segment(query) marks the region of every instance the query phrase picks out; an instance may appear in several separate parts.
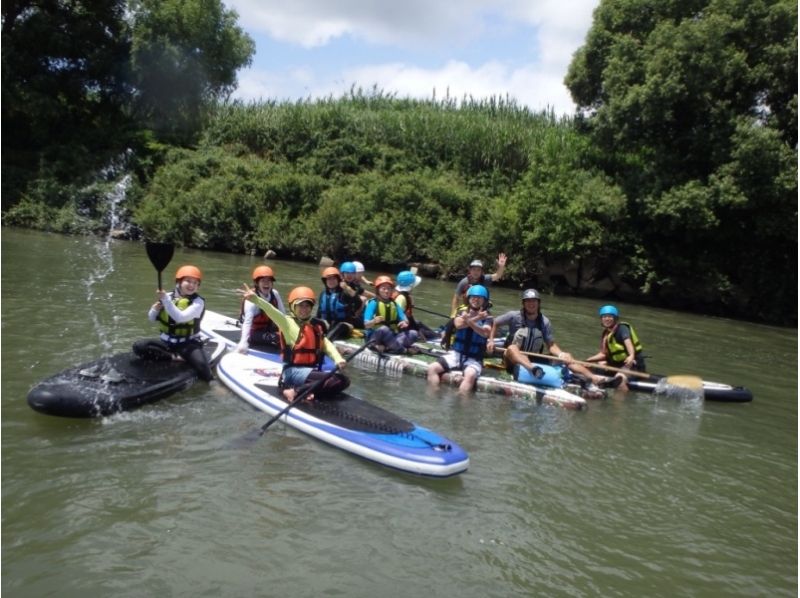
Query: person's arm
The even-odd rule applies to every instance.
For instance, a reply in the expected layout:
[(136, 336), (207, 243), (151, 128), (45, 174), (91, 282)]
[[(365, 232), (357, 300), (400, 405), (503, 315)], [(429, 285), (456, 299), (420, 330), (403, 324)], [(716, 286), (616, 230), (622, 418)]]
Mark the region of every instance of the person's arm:
[(507, 256), (503, 253), (500, 253), (497, 261), (498, 267), (496, 272), (491, 275), (492, 282), (497, 282), (503, 277), (507, 260)]
[(259, 307), (251, 302), (246, 301), (244, 305), (244, 318), (241, 329), (241, 334), (239, 343), (237, 344), (236, 351), (240, 353), (246, 353), (249, 347), (249, 337), (252, 327), (252, 323), (255, 315), (260, 309)]
[(375, 315), (377, 310), (377, 301), (371, 300), (367, 303), (364, 313), (364, 327), (370, 329), (377, 326), (383, 322), (383, 318)]
[(294, 343), (293, 339), (297, 338), (299, 327), (295, 321), (280, 311), (270, 303), (257, 295), (252, 290), (248, 289), (242, 293), (245, 299), (254, 303), (267, 314), (272, 321), (277, 325), (286, 340), (287, 343)]
[(347, 362), (344, 360), (336, 347), (330, 340), (325, 337), (323, 340), (323, 347), (324, 351), (334, 362), (340, 370), (344, 368)]
[(406, 315), (404, 307), (395, 300), (395, 304), (397, 308), (398, 316), (398, 329), (404, 329), (408, 327), (409, 323), (407, 315)]
[(273, 288), (273, 292), (277, 303), (277, 307), (281, 312), (285, 314), (286, 310), (283, 302), (279, 292)]

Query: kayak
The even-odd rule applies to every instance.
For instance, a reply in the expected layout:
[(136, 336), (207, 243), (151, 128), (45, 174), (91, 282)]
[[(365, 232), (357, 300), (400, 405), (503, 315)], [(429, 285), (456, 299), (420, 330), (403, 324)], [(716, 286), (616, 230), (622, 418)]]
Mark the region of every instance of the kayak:
[[(420, 475), (440, 478), (453, 476), (467, 471), (469, 460), (467, 453), (456, 443), (432, 431), (404, 419), (380, 407), (346, 393), (341, 393), (334, 398), (316, 401), (302, 401), (280, 418), (283, 422), (315, 438), (355, 455), (395, 469)], [(278, 363), (255, 356), (232, 352), (225, 355), (218, 364), (217, 371), (220, 380), (241, 398), (257, 408), (274, 416), (288, 405), (277, 385), (282, 366)]]
[[(724, 402), (749, 402), (753, 400), (753, 394), (748, 388), (740, 386), (733, 386), (721, 383), (702, 380), (702, 386), (704, 399), (709, 401)], [(643, 393), (657, 393), (661, 392), (667, 382), (667, 377), (654, 374), (647, 379), (630, 376), (628, 379), (628, 386), (630, 390)]]
[[(68, 417), (100, 417), (134, 409), (159, 400), (192, 386), (198, 379), (195, 370), (184, 361), (168, 361), (162, 362), (142, 360), (130, 351), (103, 358), (68, 368), (40, 382), (28, 392), (27, 401), (30, 407), (44, 414)], [(204, 347), (212, 368), (226, 350), (224, 345), (209, 340)]]
[[(475, 391), (534, 400), (540, 403), (579, 411), (587, 407), (586, 399), (563, 387), (548, 385), (534, 385), (482, 374), (476, 381)], [(434, 355), (412, 355), (380, 354), (367, 349), (354, 358), (354, 363), (363, 367), (383, 370), (390, 374), (409, 374), (421, 377), (427, 377), (427, 370), (435, 353), (430, 351)], [(360, 348), (362, 344), (348, 340), (334, 342), (341, 354), (346, 356)], [(441, 382), (453, 386), (459, 386), (464, 376), (461, 371), (453, 371), (441, 375)]]

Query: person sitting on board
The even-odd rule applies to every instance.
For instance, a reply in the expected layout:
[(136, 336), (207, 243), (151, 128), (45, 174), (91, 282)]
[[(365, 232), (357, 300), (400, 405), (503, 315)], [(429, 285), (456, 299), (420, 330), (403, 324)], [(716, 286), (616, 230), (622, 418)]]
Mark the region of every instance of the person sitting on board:
[(532, 288), (524, 290), (521, 296), (522, 308), (518, 310), (511, 310), (494, 319), (487, 348), (490, 352), (494, 352), (494, 338), (499, 328), (508, 327), (503, 358), (508, 372), (518, 379), (520, 367), (527, 369), (535, 378), (541, 377), (536, 370), (536, 363), (551, 364), (545, 353), (544, 349), (567, 366), (569, 371), (590, 391), (597, 392), (602, 388), (618, 386), (624, 382), (622, 375), (612, 378), (596, 375), (583, 365), (574, 362), (572, 355), (563, 351), (555, 341), (553, 328), (549, 319), (540, 311), (541, 297), (537, 290)]
[(414, 301), (411, 293), (415, 287), (421, 283), (421, 278), (415, 274), (413, 270), (406, 270), (400, 272), (397, 276), (395, 289), (392, 293), (392, 297), (397, 303), (404, 310), (409, 323), (409, 329), (417, 331), (422, 340), (437, 338), (439, 335), (433, 330), (420, 321), (416, 320), (413, 313)]
[(455, 333), (451, 349), (428, 367), (427, 374), (428, 383), (433, 386), (439, 385), (442, 374), (455, 370), (462, 370), (463, 377), (458, 390), (463, 393), (471, 391), (482, 372), (484, 356), (486, 352), (487, 342), (492, 329), (493, 319), (488, 310), (489, 291), (483, 285), (472, 285), (467, 292), (467, 308), (459, 310), (454, 319)]
[(282, 358), (284, 363), (279, 382), (279, 386), (285, 399), (290, 402), (299, 394), (306, 391), (321, 379), (327, 377), (321, 388), (306, 398), (308, 400), (329, 398), (345, 390), (349, 386), (350, 380), (338, 371), (332, 374), (320, 371), (325, 355), (329, 356), (341, 371), (347, 364), (341, 356), (335, 346), (325, 335), (327, 328), (325, 321), (311, 316), (316, 302), (316, 295), (312, 289), (302, 286), (292, 289), (288, 296), (289, 313), (284, 314), (244, 284), (242, 289), (238, 291), (244, 298), (257, 304), (278, 325)]
[[(242, 324), (240, 340), (235, 350), (240, 353), (247, 353), (249, 346), (271, 348), (279, 348), (279, 332), (277, 326), (262, 309), (254, 303), (243, 299), (241, 305), (239, 320)], [(286, 312), (280, 294), (273, 286), (276, 279), (271, 267), (263, 265), (257, 267), (253, 270), (252, 277), (256, 294), (270, 303), (283, 313)]]
[(479, 284), (485, 287), (500, 280), (504, 273), (507, 258), (504, 253), (499, 253), (497, 261), (497, 271), (490, 275), (485, 273), (482, 260), (474, 259), (469, 265), (467, 276), (461, 279), (457, 285), (451, 303), (451, 315), (455, 316), (461, 305), (466, 304), (466, 293), (469, 287), (473, 285)]
[(148, 313), (149, 321), (158, 322), (160, 330), (160, 338), (138, 340), (134, 343), (132, 349), (135, 354), (143, 359), (153, 361), (168, 361), (181, 358), (194, 368), (200, 379), (209, 382), (214, 379), (200, 335), (200, 323), (205, 311), (205, 301), (197, 292), (202, 280), (202, 274), (199, 268), (192, 265), (183, 265), (176, 270), (174, 291), (167, 292), (162, 289), (157, 290), (158, 301), (152, 305)]
[(627, 322), (619, 322), (619, 310), (613, 305), (604, 305), (598, 311), (602, 328), (599, 352), (585, 359), (585, 361), (611, 366), (617, 368), (628, 369), (641, 372), (646, 372), (645, 357), (643, 353), (643, 347), (632, 325)]
[[(363, 264), (359, 261), (354, 261), (352, 262), (355, 267), (355, 279), (357, 284), (364, 288), (365, 285), (370, 287), (374, 287), (374, 283), (366, 278), (364, 274), (365, 268)], [(364, 289), (365, 297), (371, 298), (375, 296), (375, 294), (368, 290)]]
[(368, 301), (365, 309), (364, 318), (368, 341), (373, 343), (372, 347), (378, 352), (399, 353), (413, 352), (410, 348), (418, 338), (418, 331), (410, 329), (409, 322), (404, 309), (397, 301), (392, 298), (394, 283), (389, 276), (381, 275), (376, 278), (374, 283), (377, 295)]
[(358, 298), (359, 302), (354, 302), (351, 306), (351, 312), (348, 317), (350, 322), (355, 328), (360, 329), (364, 328), (363, 316), (364, 308), (368, 299), (375, 295), (365, 290), (362, 284), (358, 282), (355, 264), (351, 261), (342, 262), (339, 267), (343, 280), (340, 286), (349, 296)]
[(354, 326), (362, 322), (354, 315), (362, 306), (360, 298), (343, 281), (342, 273), (335, 267), (328, 267), (323, 270), (321, 276), (324, 286), (320, 296), (316, 317), (326, 321), (329, 328), (328, 337), (332, 340), (345, 339), (353, 336)]

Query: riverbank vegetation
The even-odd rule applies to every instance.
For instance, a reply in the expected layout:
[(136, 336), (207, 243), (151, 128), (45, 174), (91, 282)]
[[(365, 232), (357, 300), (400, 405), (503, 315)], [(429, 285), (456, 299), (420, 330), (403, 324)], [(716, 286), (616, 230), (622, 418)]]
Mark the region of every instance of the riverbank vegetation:
[[(580, 110), (573, 119), (528, 110), (508, 98), (410, 100), (376, 89), (354, 89), (343, 97), (296, 102), (231, 103), (223, 99), (231, 78), (217, 77), (206, 95), (194, 89), (195, 111), (175, 121), (143, 111), (126, 111), (126, 144), (110, 144), (105, 159), (129, 146), (126, 168), (135, 175), (124, 204), (133, 234), (215, 250), (262, 253), (270, 248), (283, 257), (317, 260), (323, 254), (336, 259), (357, 258), (376, 267), (394, 268), (413, 262), (437, 264), (441, 276), (459, 276), (473, 257), (491, 261), (501, 250), (510, 255), (505, 278), (512, 284), (534, 284), (544, 291), (581, 293), (777, 323), (797, 325), (797, 7), (788, 1), (653, 2), (604, 0), (597, 10), (585, 44), (576, 55), (565, 80)], [(64, 152), (63, 143), (86, 144), (105, 124), (81, 123), (82, 137), (64, 136), (39, 148), (37, 167), (3, 185), (3, 223), (70, 232), (99, 228), (105, 208), (94, 161), (64, 169), (62, 161), (47, 162), (48, 151)], [(236, 35), (235, 16), (221, 11), (217, 20), (241, 66), (249, 60), (247, 41)], [(6, 56), (4, 51), (3, 121), (6, 125)], [(4, 173), (10, 146), (3, 126)]]

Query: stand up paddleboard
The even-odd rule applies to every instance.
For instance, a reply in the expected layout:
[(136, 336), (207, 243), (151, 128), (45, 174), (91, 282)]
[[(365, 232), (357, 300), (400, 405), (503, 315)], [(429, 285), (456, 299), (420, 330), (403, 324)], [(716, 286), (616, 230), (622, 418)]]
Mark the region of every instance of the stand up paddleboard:
[[(307, 434), (341, 449), (369, 460), (403, 471), (430, 477), (449, 477), (466, 471), (469, 465), (468, 454), (453, 441), (404, 419), (384, 409), (346, 393), (325, 400), (301, 401), (280, 419), (287, 424)], [(228, 352), (221, 360), (217, 368), (219, 379), (245, 401), (271, 415), (277, 414), (288, 405), (277, 386), (282, 365), (254, 356)]]
[[(184, 361), (159, 362), (142, 360), (130, 351), (103, 358), (69, 368), (40, 382), (29, 391), (27, 401), (31, 408), (44, 414), (68, 417), (99, 417), (130, 410), (159, 400), (192, 386), (198, 379), (195, 370)], [(226, 350), (224, 345), (210, 340), (204, 347), (212, 368)]]

